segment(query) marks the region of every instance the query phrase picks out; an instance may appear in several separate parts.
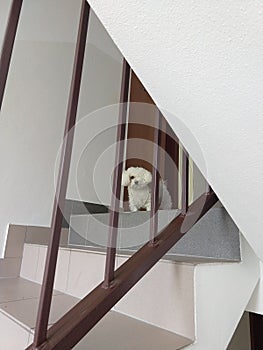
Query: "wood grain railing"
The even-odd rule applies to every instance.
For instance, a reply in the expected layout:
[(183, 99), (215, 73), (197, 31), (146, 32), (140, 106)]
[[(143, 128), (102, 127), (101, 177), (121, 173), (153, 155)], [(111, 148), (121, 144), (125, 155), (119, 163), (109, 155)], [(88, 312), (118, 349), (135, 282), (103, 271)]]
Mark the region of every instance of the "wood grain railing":
[(7, 26), (5, 33), (4, 38), (2, 49), (0, 57), (0, 111), (1, 111), (7, 79), (12, 55), (15, 39), (21, 11), (23, 2), (23, 0), (13, 0), (11, 4), (10, 12), (9, 14)]

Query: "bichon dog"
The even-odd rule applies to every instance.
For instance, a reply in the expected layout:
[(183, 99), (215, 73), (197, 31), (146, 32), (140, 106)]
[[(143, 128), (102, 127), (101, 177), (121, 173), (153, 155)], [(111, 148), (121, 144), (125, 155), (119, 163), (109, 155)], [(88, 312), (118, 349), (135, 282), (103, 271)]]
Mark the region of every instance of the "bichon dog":
[[(144, 208), (148, 211), (152, 210), (151, 209), (151, 190), (152, 174), (147, 170), (141, 167), (131, 167), (122, 173), (122, 186), (128, 186), (129, 207), (132, 212), (138, 211), (140, 208)], [(159, 202), (160, 206), (159, 209), (171, 209), (172, 205), (171, 197), (163, 180), (160, 180), (159, 189)]]

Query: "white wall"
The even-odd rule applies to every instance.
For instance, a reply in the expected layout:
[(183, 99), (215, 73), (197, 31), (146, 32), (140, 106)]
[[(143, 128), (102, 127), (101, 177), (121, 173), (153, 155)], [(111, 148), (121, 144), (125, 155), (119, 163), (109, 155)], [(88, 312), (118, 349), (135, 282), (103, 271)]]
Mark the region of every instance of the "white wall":
[(0, 2), (0, 20), (0, 46), (2, 46), (2, 43), (6, 26), (8, 18), (8, 15), (10, 7), (11, 1), (9, 0), (4, 1), (4, 0)]
[(67, 197), (73, 199), (79, 199), (95, 203), (110, 204), (111, 196), (111, 174), (113, 170), (115, 155), (116, 125), (118, 121), (118, 104), (120, 96), (120, 91), (122, 67), (122, 56), (119, 51), (114, 45), (102, 26), (95, 16), (91, 16), (87, 50), (86, 51), (78, 115), (78, 122), (76, 130), (70, 176)]
[[(262, 160), (263, 152), (263, 124), (262, 120), (263, 104), (262, 94), (263, 88), (263, 44), (262, 40), (263, 26), (263, 3), (250, 0), (212, 2), (191, 0), (186, 2), (170, 0), (164, 1), (114, 1), (90, 0), (92, 7), (118, 46), (158, 105), (172, 114), (164, 113), (202, 171), (205, 172), (205, 163), (208, 168), (208, 178), (222, 202), (259, 256), (263, 259), (263, 238), (262, 234), (263, 218), (263, 188), (262, 184), (263, 172)], [(189, 138), (188, 129), (197, 141), (205, 158), (205, 162), (200, 159), (198, 151)], [(184, 122), (181, 126), (175, 116)]]
[[(63, 134), (69, 89), (72, 71), (74, 50), (81, 2), (73, 0), (41, 1), (28, 0), (24, 3), (11, 65), (3, 107), (0, 117), (0, 162), (1, 166), (0, 189), (0, 255), (3, 248), (6, 236), (6, 230), (9, 223), (48, 226), (50, 223), (55, 181), (54, 177), (56, 160)], [(93, 15), (90, 22), (93, 28), (89, 42), (85, 64), (90, 63), (91, 67), (84, 71), (84, 75), (78, 119), (90, 112), (106, 105), (118, 102), (120, 78), (120, 64), (121, 56), (97, 20)], [(1, 0), (0, 9), (1, 37), (3, 37), (3, 31), (10, 1)], [(75, 198), (76, 191), (74, 188), (76, 181), (71, 179), (67, 198)], [(103, 121), (96, 124), (96, 128), (92, 129), (92, 124), (86, 125), (89, 135), (97, 132), (99, 126), (103, 125)], [(107, 188), (103, 177), (100, 184), (105, 187), (105, 191), (108, 195), (111, 189)], [(91, 200), (86, 191), (83, 200)], [(86, 169), (80, 167), (79, 172), (84, 173)], [(92, 183), (88, 182), (86, 187), (91, 187)], [(97, 95), (102, 91), (101, 100)], [(98, 35), (95, 40), (94, 29)], [(104, 79), (108, 82), (103, 85)], [(103, 45), (104, 51), (100, 50)], [(108, 166), (112, 165), (109, 160)]]

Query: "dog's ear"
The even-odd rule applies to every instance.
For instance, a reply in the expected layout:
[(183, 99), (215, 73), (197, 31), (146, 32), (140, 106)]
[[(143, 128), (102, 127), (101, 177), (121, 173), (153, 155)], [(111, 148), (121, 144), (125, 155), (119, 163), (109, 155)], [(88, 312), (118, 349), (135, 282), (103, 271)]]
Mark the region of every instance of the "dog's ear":
[(148, 184), (152, 182), (152, 175), (149, 171), (145, 171), (144, 178), (146, 183)]
[(124, 171), (122, 174), (122, 186), (128, 186), (130, 182), (130, 178), (127, 171)]

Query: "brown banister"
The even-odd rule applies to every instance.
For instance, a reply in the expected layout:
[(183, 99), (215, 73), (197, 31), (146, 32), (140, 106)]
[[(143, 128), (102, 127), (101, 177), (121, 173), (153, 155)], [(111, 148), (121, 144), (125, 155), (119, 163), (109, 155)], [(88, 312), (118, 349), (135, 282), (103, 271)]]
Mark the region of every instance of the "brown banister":
[(7, 79), (10, 65), (13, 49), (14, 44), (17, 31), (18, 24), (20, 16), (23, 0), (13, 0), (11, 6), (7, 26), (5, 33), (1, 54), (0, 59), (0, 109), (1, 111), (6, 84)]

